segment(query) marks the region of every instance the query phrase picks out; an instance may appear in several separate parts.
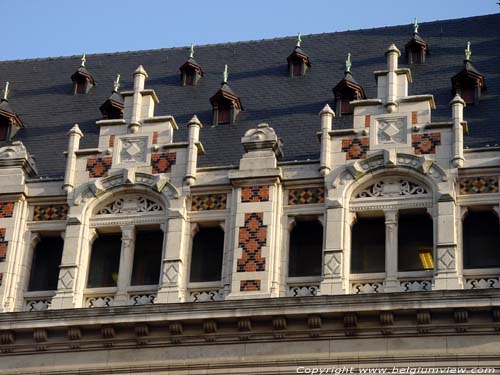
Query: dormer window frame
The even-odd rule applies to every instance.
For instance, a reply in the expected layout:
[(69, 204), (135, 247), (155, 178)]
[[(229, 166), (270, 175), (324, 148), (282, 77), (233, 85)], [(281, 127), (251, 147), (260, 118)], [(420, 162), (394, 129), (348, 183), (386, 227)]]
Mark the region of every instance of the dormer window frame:
[(454, 96), (458, 93), (466, 103), (468, 105), (475, 105), (479, 104), (482, 92), (486, 90), (485, 81), (482, 75), (464, 68), (463, 70), (452, 78), (452, 96)]
[(287, 59), (288, 63), (289, 77), (292, 78), (305, 76), (307, 72), (311, 66), (310, 61), (308, 56), (298, 52), (294, 51)]
[[(229, 108), (226, 106), (222, 106), (218, 103), (213, 105), (213, 125), (227, 125), (234, 124), (241, 109), (236, 107), (234, 101), (225, 98), (221, 98), (218, 100), (227, 100), (229, 103)], [(221, 122), (221, 110), (228, 111), (228, 121)]]
[(180, 76), (181, 82), (181, 86), (185, 87), (186, 86), (197, 86), (200, 80), (203, 75), (203, 73), (200, 67), (193, 64), (188, 61), (180, 69), (181, 74)]
[[(344, 79), (333, 89), (335, 100), (336, 113), (340, 116), (352, 115), (354, 111), (354, 107), (349, 103), (352, 101), (362, 99), (366, 99), (363, 87), (358, 84), (348, 81)], [(345, 106), (349, 107), (347, 111), (345, 110)]]

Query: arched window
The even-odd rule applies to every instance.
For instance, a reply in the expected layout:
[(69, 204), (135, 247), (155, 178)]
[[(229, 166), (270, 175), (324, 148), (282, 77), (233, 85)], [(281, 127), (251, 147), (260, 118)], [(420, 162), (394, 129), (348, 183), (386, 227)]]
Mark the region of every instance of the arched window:
[(222, 272), (222, 265), (224, 249), (224, 231), (218, 226), (212, 227), (199, 227), (199, 231), (193, 237), (191, 258), (190, 277), (190, 282), (204, 282), (217, 281), (221, 280)]
[(64, 241), (59, 235), (52, 237), (42, 237), (36, 246), (33, 253), (28, 291), (50, 291), (57, 290), (57, 286), (59, 274), (59, 268), (62, 256)]
[(351, 273), (376, 273), (385, 271), (385, 219), (380, 212), (378, 216), (358, 217), (352, 227), (351, 238)]
[(398, 271), (417, 271), (432, 270), (434, 267), (433, 254), (433, 219), (424, 211), (401, 210), (399, 213), (398, 226)]
[(323, 244), (323, 225), (317, 220), (311, 221), (297, 221), (290, 233), (288, 272), (289, 277), (321, 276), (322, 272)]
[(121, 245), (121, 234), (117, 233), (107, 234), (106, 233), (98, 236), (94, 241), (92, 247), (88, 280), (87, 284), (88, 288), (109, 287), (117, 286), (118, 276), (120, 263)]
[(487, 268), (500, 267), (500, 225), (498, 215), (491, 209), (476, 209), (470, 207), (463, 221), (463, 256), (464, 268), (468, 269), (479, 268)]

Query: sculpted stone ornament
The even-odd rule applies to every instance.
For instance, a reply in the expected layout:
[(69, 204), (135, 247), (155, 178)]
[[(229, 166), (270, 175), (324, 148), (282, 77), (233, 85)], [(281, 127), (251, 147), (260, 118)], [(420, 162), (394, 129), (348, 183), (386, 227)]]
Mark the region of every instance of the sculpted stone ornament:
[(406, 143), (407, 139), (406, 134), (406, 118), (387, 118), (385, 119), (381, 119), (377, 121), (378, 125), (377, 138), (377, 143), (387, 144), (394, 143)]
[(21, 167), (29, 176), (33, 176), (37, 174), (37, 169), (35, 159), (28, 152), (26, 148), (23, 143), (19, 141), (15, 141), (10, 145), (0, 148), (0, 167), (6, 166), (4, 167), (16, 166)]
[(279, 160), (283, 155), (281, 147), (283, 142), (277, 136), (273, 128), (271, 128), (267, 123), (262, 123), (257, 126), (257, 128), (251, 129), (246, 132), (240, 141), (243, 145), (246, 152), (271, 149), (274, 152)]
[(120, 159), (120, 163), (133, 163), (137, 162), (141, 163), (146, 162), (146, 157), (147, 137), (138, 137), (136, 138), (125, 138), (121, 140)]

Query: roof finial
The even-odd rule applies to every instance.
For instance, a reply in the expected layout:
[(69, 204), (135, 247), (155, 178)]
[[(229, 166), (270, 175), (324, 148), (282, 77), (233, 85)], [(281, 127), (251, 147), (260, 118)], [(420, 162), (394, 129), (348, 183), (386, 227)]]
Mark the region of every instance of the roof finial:
[(118, 92), (120, 85), (119, 80), (120, 82), (120, 74), (117, 74), (116, 80), (114, 82), (114, 91), (117, 92)]
[(300, 31), (297, 36), (296, 48), (297, 47), (301, 47), (301, 41), (302, 43), (301, 35)]
[(350, 73), (351, 71), (352, 62), (351, 61), (351, 53), (348, 53), (347, 58), (347, 60), (345, 62), (345, 73)]
[(86, 60), (86, 55), (84, 52), (81, 58), (81, 63), (80, 67), (85, 68)]
[(191, 44), (189, 58), (192, 59), (194, 58), (194, 44)]
[(466, 61), (470, 61), (471, 60), (472, 52), (470, 46), (471, 46), (471, 42), (469, 40), (467, 43), (467, 49), (465, 51), (465, 57)]
[(227, 83), (228, 81), (228, 66), (226, 63), (225, 66), (223, 74), (223, 83)]
[(418, 32), (419, 26), (417, 17), (415, 17), (414, 20), (414, 26), (413, 24), (414, 29), (414, 33), (417, 34), (418, 34)]
[(6, 82), (5, 87), (3, 91), (3, 94), (2, 101), (8, 101), (9, 87), (9, 82)]

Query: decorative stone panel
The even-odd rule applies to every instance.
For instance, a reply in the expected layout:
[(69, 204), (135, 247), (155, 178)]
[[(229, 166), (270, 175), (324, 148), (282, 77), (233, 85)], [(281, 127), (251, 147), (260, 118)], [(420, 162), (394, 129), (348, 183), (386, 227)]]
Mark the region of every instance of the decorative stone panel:
[(369, 149), (369, 137), (362, 137), (364, 138), (346, 139), (342, 140), (342, 152), (346, 152), (346, 160), (365, 159), (367, 155), (366, 154)]
[(170, 152), (168, 153), (153, 153), (151, 156), (152, 174), (166, 173), (170, 173), (172, 165), (176, 164), (176, 152)]
[(379, 293), (383, 292), (383, 284), (379, 282), (358, 282), (360, 283), (356, 283), (352, 284), (351, 293), (354, 294), (364, 294)]
[(14, 202), (0, 202), (0, 218), (11, 218), (13, 214), (14, 208)]
[(108, 176), (108, 172), (111, 168), (112, 164), (112, 157), (106, 157), (104, 158), (91, 158), (87, 159), (87, 164), (86, 169), (89, 173), (89, 178), (95, 178), (104, 177)]
[(294, 297), (315, 296), (317, 296), (320, 286), (318, 285), (298, 285), (294, 286), (290, 286), (288, 289), (288, 293), (287, 296)]
[(259, 280), (241, 280), (240, 283), (240, 291), (260, 291), (261, 281)]
[(214, 290), (210, 290), (196, 291), (190, 292), (189, 297), (189, 301), (192, 302), (200, 302), (217, 301), (221, 301), (224, 299), (224, 295), (223, 290), (215, 289)]
[(305, 187), (307, 188), (292, 189), (288, 190), (288, 204), (291, 205), (314, 204), (317, 203), (324, 203), (324, 188), (320, 187)]
[(399, 118), (386, 118), (380, 119), (376, 121), (377, 125), (376, 139), (378, 144), (392, 144), (399, 143), (405, 144), (407, 141), (407, 126), (405, 117), (401, 117)]
[(33, 221), (45, 221), (62, 220), (66, 220), (68, 211), (68, 204), (61, 204), (59, 205), (43, 205), (35, 206), (34, 209)]
[(485, 278), (477, 277), (479, 278), (467, 279), (466, 278), (465, 288), (468, 289), (483, 289), (496, 288), (500, 288), (500, 277), (483, 277)]
[(245, 214), (244, 226), (239, 229), (239, 247), (242, 248), (242, 258), (238, 259), (237, 264), (237, 272), (246, 272), (265, 271), (265, 258), (262, 257), (262, 247), (266, 245), (267, 239), (267, 226), (263, 225), (263, 213), (249, 213)]
[(494, 193), (498, 193), (499, 189), (498, 176), (484, 176), (482, 177), (467, 177), (458, 179), (459, 187), (459, 193), (463, 195), (471, 194)]
[(0, 228), (0, 262), (4, 262), (6, 258), (7, 254), (8, 245), (8, 241), (5, 241), (5, 238), (6, 228)]
[(120, 143), (119, 152), (119, 163), (142, 163), (146, 162), (147, 154), (147, 145), (148, 141), (147, 137), (127, 137), (120, 139), (119, 145)]
[(264, 202), (269, 201), (269, 186), (256, 186), (252, 187), (243, 187), (241, 191), (241, 203), (247, 203), (252, 202), (250, 203)]
[(400, 283), (400, 289), (402, 292), (406, 292), (427, 291), (431, 291), (432, 289), (432, 280), (417, 280), (413, 281), (404, 281)]
[(425, 133), (423, 134), (412, 134), (412, 146), (415, 150), (415, 155), (431, 154), (435, 154), (436, 150), (436, 146), (441, 144), (441, 133)]
[(220, 193), (218, 194), (213, 194), (193, 195), (192, 198), (191, 210), (194, 211), (219, 210), (222, 210), (226, 209), (227, 197), (227, 193)]

